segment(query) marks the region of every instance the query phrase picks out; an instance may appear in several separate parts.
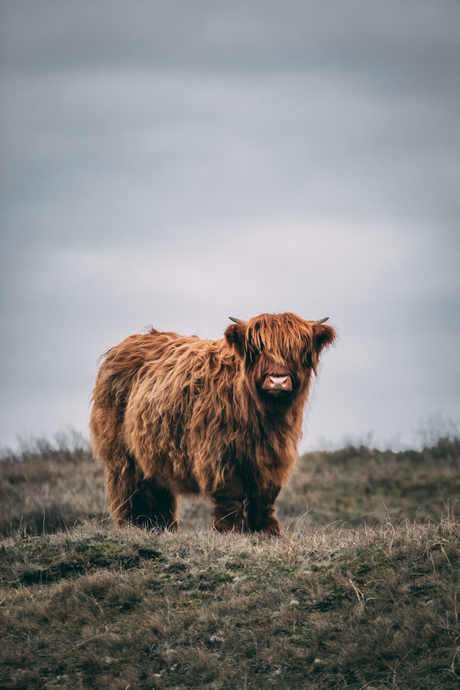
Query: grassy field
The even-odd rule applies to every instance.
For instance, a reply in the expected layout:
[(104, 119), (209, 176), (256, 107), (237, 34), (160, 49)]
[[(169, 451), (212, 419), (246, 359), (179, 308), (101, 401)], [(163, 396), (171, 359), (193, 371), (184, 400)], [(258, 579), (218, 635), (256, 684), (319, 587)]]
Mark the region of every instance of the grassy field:
[(351, 688), (358, 690), (458, 688), (460, 683), (460, 628), (459, 613), (460, 525), (456, 517), (460, 507), (460, 440), (449, 436), (419, 451), (395, 452), (348, 446), (337, 451), (310, 453), (301, 458), (290, 486), (281, 495), (276, 506), (285, 531), (281, 539), (209, 532), (209, 506), (198, 498), (183, 501), (180, 533), (147, 533), (136, 529), (114, 530), (107, 513), (103, 469), (83, 445), (37, 443), (16, 454), (7, 454), (1, 462), (0, 529), (2, 537), (0, 564), (0, 687), (7, 689), (144, 690), (153, 688), (226, 690), (232, 688), (332, 689)]

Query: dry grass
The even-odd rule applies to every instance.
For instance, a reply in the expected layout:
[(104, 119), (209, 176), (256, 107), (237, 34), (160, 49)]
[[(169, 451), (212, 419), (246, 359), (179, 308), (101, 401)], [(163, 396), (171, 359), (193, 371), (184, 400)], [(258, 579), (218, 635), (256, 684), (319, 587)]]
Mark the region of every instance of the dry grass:
[(23, 533), (52, 533), (74, 525), (83, 519), (108, 517), (103, 464), (94, 460), (90, 452), (83, 448), (71, 451), (49, 450), (45, 452), (35, 452), (25, 453), (19, 456), (8, 456), (0, 462), (0, 534), (7, 535), (19, 531)]
[(297, 516), (308, 509), (307, 524), (325, 525), (335, 521), (342, 521), (351, 526), (362, 524), (374, 524), (387, 517), (415, 519), (436, 518), (448, 512), (458, 514), (460, 506), (460, 438), (439, 438), (436, 443), (420, 451), (410, 450), (395, 452), (388, 450), (383, 451), (362, 446), (358, 447), (350, 446), (331, 452), (313, 452), (300, 457), (297, 470), (290, 485), (280, 498), (280, 506), (284, 518), (290, 515)]
[[(291, 483), (280, 495), (276, 504), (278, 516), (286, 525), (304, 514), (305, 524), (324, 526), (333, 522), (344, 523), (349, 527), (365, 524), (372, 525), (387, 517), (412, 519), (437, 518), (444, 514), (457, 514), (460, 503), (460, 438), (440, 438), (435, 444), (420, 451), (411, 450), (400, 452), (382, 451), (362, 446), (348, 446), (339, 450), (308, 453), (301, 457)], [(26, 534), (52, 533), (78, 524), (89, 517), (107, 521), (108, 515), (103, 464), (95, 460), (83, 443), (70, 448), (61, 442), (61, 448), (55, 448), (42, 439), (18, 454), (8, 453), (0, 463), (0, 534), (5, 536), (20, 531)], [(183, 499), (180, 524), (183, 529), (210, 528), (210, 505), (202, 499), (192, 497)]]
[(460, 524), (447, 519), (434, 523), (385, 523), (374, 529), (364, 527), (354, 531), (310, 530), (300, 525), (292, 536), (279, 539), (213, 534), (209, 532), (147, 534), (135, 529), (119, 531), (89, 524), (70, 532), (40, 537), (10, 538), (3, 543), (1, 563), (2, 688), (13, 690), (41, 688), (109, 689), (192, 688), (220, 689), (235, 688), (396, 688), (401, 689), (457, 688), (460, 677), (460, 629), (458, 592), (460, 560)]
[(183, 501), (181, 533), (147, 533), (136, 529), (114, 530), (107, 515), (103, 470), (83, 445), (57, 448), (45, 443), (8, 456), (0, 463), (1, 481), (0, 525), (3, 535), (0, 558), (0, 686), (6, 690), (34, 689), (105, 690), (272, 688), (317, 690), (340, 688), (358, 690), (458, 688), (460, 680), (460, 632), (459, 609), (460, 524), (454, 517), (460, 498), (460, 444), (457, 438), (444, 438), (424, 450), (399, 453), (354, 447), (302, 456), (291, 486), (279, 497), (278, 514), (285, 523), (285, 536), (279, 539), (254, 536), (213, 534), (209, 530), (209, 506), (194, 498)]

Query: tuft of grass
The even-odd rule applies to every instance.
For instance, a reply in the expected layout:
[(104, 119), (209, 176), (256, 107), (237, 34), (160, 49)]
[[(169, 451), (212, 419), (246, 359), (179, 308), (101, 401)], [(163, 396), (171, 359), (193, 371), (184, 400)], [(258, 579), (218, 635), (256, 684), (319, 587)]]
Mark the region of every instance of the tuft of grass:
[(3, 540), (0, 557), (0, 686), (6, 690), (64, 688), (68, 690), (150, 690), (156, 688), (223, 690), (237, 688), (325, 689), (330, 688), (424, 690), (457, 688), (460, 676), (459, 612), (460, 524), (449, 517), (435, 522), (384, 521), (373, 528), (327, 530), (296, 524), (294, 532), (279, 539), (237, 534), (220, 535), (208, 531), (148, 533), (137, 529), (116, 530), (93, 521), (66, 532), (32, 537), (18, 534)]

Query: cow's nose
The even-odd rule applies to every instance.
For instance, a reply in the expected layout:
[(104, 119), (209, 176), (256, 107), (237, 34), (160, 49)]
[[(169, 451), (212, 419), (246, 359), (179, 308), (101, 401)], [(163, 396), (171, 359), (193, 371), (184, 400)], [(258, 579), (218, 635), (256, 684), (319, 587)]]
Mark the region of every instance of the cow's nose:
[(272, 376), (268, 377), (270, 378), (271, 387), (277, 389), (282, 389), (286, 387), (288, 378), (287, 376)]

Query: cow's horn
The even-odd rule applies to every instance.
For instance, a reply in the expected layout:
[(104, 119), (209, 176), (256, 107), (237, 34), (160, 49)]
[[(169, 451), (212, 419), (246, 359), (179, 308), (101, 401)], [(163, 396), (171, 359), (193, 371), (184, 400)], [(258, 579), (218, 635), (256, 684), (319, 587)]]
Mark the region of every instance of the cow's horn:
[(231, 317), (229, 317), (230, 320), (237, 324), (245, 326), (248, 323), (245, 321), (237, 318)]
[(325, 322), (330, 318), (328, 317), (326, 317), (320, 320), (313, 321), (314, 325), (320, 325)]

